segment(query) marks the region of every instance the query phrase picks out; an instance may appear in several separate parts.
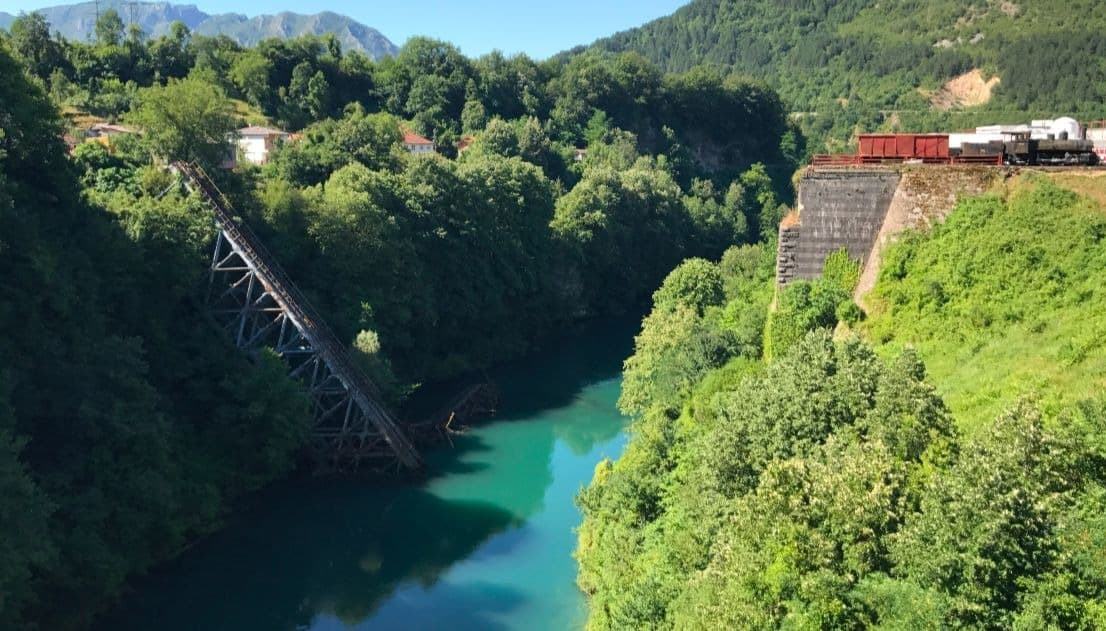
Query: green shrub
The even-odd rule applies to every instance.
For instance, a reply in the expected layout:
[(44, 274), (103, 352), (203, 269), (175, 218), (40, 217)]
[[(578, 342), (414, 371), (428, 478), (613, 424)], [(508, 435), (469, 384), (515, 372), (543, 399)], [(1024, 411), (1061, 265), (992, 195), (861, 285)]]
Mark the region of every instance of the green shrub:
[(844, 247), (828, 255), (823, 264), (822, 280), (832, 284), (851, 294), (856, 288), (862, 270), (859, 259), (852, 259)]

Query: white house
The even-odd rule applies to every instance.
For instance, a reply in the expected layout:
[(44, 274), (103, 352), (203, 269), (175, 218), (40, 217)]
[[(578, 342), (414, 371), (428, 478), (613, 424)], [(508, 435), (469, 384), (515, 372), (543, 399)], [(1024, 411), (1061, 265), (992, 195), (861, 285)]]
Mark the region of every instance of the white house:
[(283, 130), (260, 126), (249, 126), (238, 130), (238, 148), (242, 156), (246, 161), (256, 164), (264, 164), (268, 161), (269, 155), (278, 141), (287, 141), (291, 135)]
[(426, 138), (408, 131), (404, 130), (403, 135), (403, 145), (404, 149), (413, 154), (427, 154), (434, 153), (434, 143)]

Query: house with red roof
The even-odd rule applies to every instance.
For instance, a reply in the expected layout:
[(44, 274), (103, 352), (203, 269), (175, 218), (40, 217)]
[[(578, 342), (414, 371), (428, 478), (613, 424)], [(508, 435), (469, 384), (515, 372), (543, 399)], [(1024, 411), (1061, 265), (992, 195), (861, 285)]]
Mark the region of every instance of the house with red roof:
[(410, 153), (418, 155), (421, 154), (430, 154), (435, 152), (434, 143), (430, 140), (407, 130), (403, 130), (403, 137), (402, 146)]

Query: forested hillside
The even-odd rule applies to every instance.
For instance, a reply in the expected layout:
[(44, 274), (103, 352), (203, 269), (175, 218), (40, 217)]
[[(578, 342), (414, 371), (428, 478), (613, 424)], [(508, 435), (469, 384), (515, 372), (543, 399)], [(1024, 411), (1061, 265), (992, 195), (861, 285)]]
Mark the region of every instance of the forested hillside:
[[(119, 593), (127, 577), (173, 555), (198, 534), (214, 528), (235, 497), (291, 470), (303, 441), (304, 400), (275, 357), (247, 361), (203, 317), (212, 221), (164, 167), (165, 160), (196, 160), (209, 169), (240, 212), (395, 402), (416, 384), (471, 371), (519, 354), (578, 319), (637, 308), (673, 266), (688, 256), (716, 258), (731, 244), (757, 241), (774, 232), (802, 144), (774, 92), (709, 69), (667, 75), (638, 54), (598, 54), (545, 63), (495, 54), (470, 60), (446, 43), (418, 37), (379, 64), (324, 37), (264, 41), (254, 48), (192, 34), (180, 23), (156, 40), (125, 32), (117, 15), (104, 13), (93, 44), (55, 38), (41, 16), (22, 16), (0, 40), (0, 248), (0, 355), (9, 358), (0, 378), (0, 618), (15, 627), (80, 628)], [(236, 129), (249, 122), (283, 126), (302, 135), (275, 147), (267, 165), (220, 169)], [(433, 137), (438, 153), (411, 155), (400, 144), (405, 129)], [(86, 126), (96, 120), (122, 123), (136, 131), (82, 142)], [(465, 135), (471, 142), (462, 154), (454, 142)], [(68, 157), (62, 133), (77, 141)]]
[[(885, 257), (867, 317), (849, 299), (858, 270), (842, 253), (830, 257), (821, 281), (789, 283), (766, 319), (772, 264), (748, 249), (729, 250), (718, 264), (688, 261), (662, 283), (625, 370), (621, 408), (633, 417), (632, 439), (620, 460), (601, 463), (579, 501), (586, 518), (579, 532), (580, 587), (590, 595), (590, 629), (943, 628), (1014, 629), (1099, 629), (1106, 625), (1106, 468), (1102, 311), (1104, 207), (1038, 176), (1017, 179), (994, 195), (961, 202), (944, 225), (900, 240)], [(1102, 185), (1084, 177), (1078, 186), (1102, 194)]]
[[(856, 127), (869, 131), (880, 125), (914, 131), (967, 128), (979, 122), (1023, 122), (1030, 117), (1067, 113), (1098, 119), (1106, 117), (1106, 65), (1106, 7), (1094, 0), (1055, 2), (1048, 0), (851, 0), (836, 2), (821, 0), (695, 0), (670, 16), (596, 42), (592, 48), (611, 51), (637, 51), (669, 71), (681, 71), (700, 64), (714, 65), (758, 79), (777, 89), (791, 110), (800, 113), (811, 136), (846, 139)], [(932, 114), (931, 98), (946, 81), (973, 69), (1000, 80), (990, 101), (970, 109), (990, 112), (984, 117)]]
[(212, 225), (194, 202), (146, 203), (133, 207), (130, 220), (121, 223), (82, 197), (75, 168), (66, 155), (53, 105), (27, 78), (6, 50), (0, 50), (0, 325), (7, 332), (0, 341), (0, 499), (0, 617), (8, 629), (38, 621), (44, 630), (82, 623), (118, 590), (129, 573), (178, 552), (189, 539), (213, 527), (231, 499), (289, 471), (305, 433), (306, 398), (287, 380), (278, 359), (263, 356), (253, 365), (198, 320), (195, 287), (203, 275), (204, 259), (198, 245), (212, 236)]

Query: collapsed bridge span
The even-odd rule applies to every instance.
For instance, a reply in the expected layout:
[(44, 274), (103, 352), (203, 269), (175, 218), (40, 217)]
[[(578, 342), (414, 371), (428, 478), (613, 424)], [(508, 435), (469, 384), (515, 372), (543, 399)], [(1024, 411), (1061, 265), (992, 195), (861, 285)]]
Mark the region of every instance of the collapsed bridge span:
[(287, 362), (290, 375), (304, 384), (312, 404), (310, 447), (322, 467), (337, 470), (418, 468), (422, 463), (412, 443), (381, 401), (379, 389), (353, 361), (347, 348), (342, 344), (249, 227), (236, 220), (232, 206), (199, 165), (177, 162), (173, 166), (181, 175), (187, 188), (198, 194), (212, 212), (218, 231), (210, 271), (208, 307), (216, 322), (230, 334), (236, 346), (248, 352), (268, 346)]

